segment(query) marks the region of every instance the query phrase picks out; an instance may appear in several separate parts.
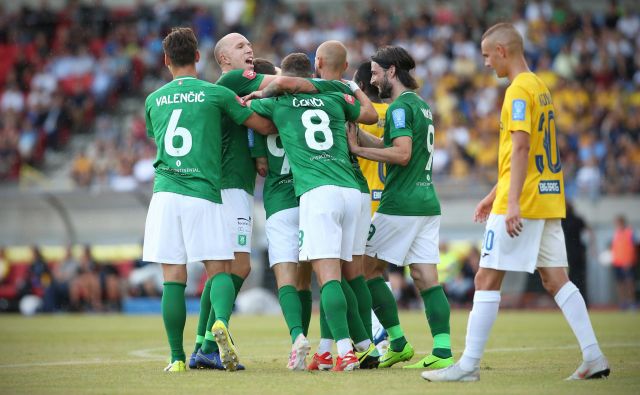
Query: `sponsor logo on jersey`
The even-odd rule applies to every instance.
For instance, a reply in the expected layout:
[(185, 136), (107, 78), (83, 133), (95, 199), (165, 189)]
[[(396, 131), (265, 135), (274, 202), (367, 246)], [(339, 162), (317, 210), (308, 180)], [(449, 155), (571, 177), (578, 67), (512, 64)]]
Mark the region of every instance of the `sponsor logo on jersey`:
[(371, 192), (372, 196), (373, 197), (371, 197), (373, 201), (380, 201), (381, 199), (382, 194), (382, 190), (372, 190)]
[(561, 193), (560, 186), (560, 181), (558, 180), (541, 180), (539, 183), (538, 187), (540, 195), (541, 194), (559, 194)]
[(519, 99), (515, 99), (512, 103), (512, 120), (517, 121), (523, 121), (525, 120), (525, 116), (526, 102), (523, 100)]
[(346, 94), (343, 95), (346, 102), (352, 105), (354, 105), (355, 101), (355, 98), (353, 96)]
[(246, 107), (246, 103), (243, 99), (238, 96), (235, 96), (236, 101), (241, 105), (241, 106)]
[(399, 108), (392, 111), (392, 117), (394, 124), (395, 128), (399, 129), (407, 127), (406, 126), (406, 116), (405, 111), (403, 108)]
[(242, 75), (246, 78), (250, 80), (252, 80), (256, 78), (257, 74), (255, 71), (251, 70), (245, 70)]

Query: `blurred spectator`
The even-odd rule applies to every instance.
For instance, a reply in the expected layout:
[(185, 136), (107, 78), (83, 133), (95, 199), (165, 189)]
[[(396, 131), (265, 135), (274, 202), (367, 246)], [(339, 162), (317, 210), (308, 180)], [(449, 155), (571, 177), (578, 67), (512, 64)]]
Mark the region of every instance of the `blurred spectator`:
[(102, 311), (102, 290), (99, 275), (99, 270), (96, 263), (92, 260), (90, 246), (83, 247), (79, 262), (79, 273), (76, 279), (71, 283), (70, 294), (70, 302), (72, 311), (81, 311), (87, 309), (94, 311)]
[(163, 277), (161, 264), (152, 262), (146, 262), (139, 258), (134, 264), (135, 268), (131, 272), (128, 278), (129, 292), (132, 296), (159, 297), (162, 293)]
[(67, 246), (66, 252), (64, 260), (57, 265), (53, 271), (53, 277), (51, 285), (45, 294), (43, 308), (44, 312), (51, 312), (68, 309), (70, 302), (70, 291), (72, 284), (76, 279), (80, 270), (80, 265), (77, 259), (73, 255), (73, 250), (72, 246)]
[(583, 240), (586, 234), (590, 248), (595, 248), (595, 240), (593, 231), (581, 217), (577, 215), (571, 202), (567, 202), (566, 209), (566, 216), (561, 222), (565, 238), (566, 247), (569, 270), (569, 279), (576, 285), (588, 305), (588, 297), (586, 277), (587, 263), (587, 248)]
[(19, 296), (30, 295), (36, 295), (41, 297), (45, 295), (45, 292), (50, 285), (52, 280), (52, 275), (49, 267), (47, 263), (44, 259), (39, 248), (36, 246), (32, 246), (31, 250), (32, 256), (32, 261), (28, 271), (26, 279), (19, 286)]
[(637, 262), (637, 247), (638, 241), (632, 227), (628, 225), (625, 216), (619, 215), (615, 220), (615, 228), (613, 238), (611, 244), (611, 258), (616, 280), (616, 286), (621, 309), (636, 309), (636, 304), (635, 295), (636, 291), (635, 284), (635, 269)]
[(83, 187), (87, 187), (91, 184), (93, 176), (93, 164), (91, 160), (84, 151), (80, 151), (76, 156), (73, 162), (72, 167), (72, 176), (77, 186)]
[(480, 251), (475, 247), (473, 247), (462, 261), (462, 264), (459, 273), (444, 284), (447, 296), (453, 304), (457, 304), (464, 305), (472, 302), (475, 288), (474, 283), (475, 275), (479, 269)]
[(10, 269), (10, 265), (5, 255), (5, 248), (1, 246), (0, 247), (0, 284), (4, 283), (5, 278), (6, 279)]

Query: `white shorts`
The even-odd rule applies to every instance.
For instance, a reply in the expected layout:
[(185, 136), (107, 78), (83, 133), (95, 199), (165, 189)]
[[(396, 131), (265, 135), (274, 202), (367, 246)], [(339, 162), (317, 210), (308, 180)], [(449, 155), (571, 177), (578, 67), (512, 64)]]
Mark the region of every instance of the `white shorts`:
[(241, 189), (223, 189), (221, 192), (223, 203), (224, 211), (228, 221), (228, 232), (231, 237), (231, 241), (234, 252), (251, 252), (252, 227), (253, 221), (253, 210), (254, 200), (253, 196)]
[(332, 185), (325, 185), (313, 189), (304, 193), (300, 198), (300, 211), (299, 260), (303, 261), (328, 258), (337, 258), (347, 261), (352, 261), (353, 247), (361, 203), (360, 191), (353, 188), (340, 187)]
[(269, 261), (270, 267), (272, 267), (279, 263), (288, 262), (298, 263), (299, 250), (299, 207), (294, 207), (277, 212), (273, 214), (266, 220), (265, 231), (267, 237)]
[(353, 249), (353, 255), (363, 255), (365, 252), (365, 248), (369, 234), (371, 219), (371, 198), (369, 193), (361, 193), (361, 208), (357, 223)]
[(167, 192), (153, 193), (146, 220), (143, 250), (143, 261), (170, 264), (185, 264), (189, 262), (208, 260), (230, 260), (234, 257), (232, 247), (228, 235), (227, 224), (222, 205), (204, 199)]
[(523, 219), (523, 229), (519, 236), (512, 238), (506, 232), (505, 215), (490, 214), (486, 226), (484, 239), (481, 252), (480, 267), (506, 271), (517, 271), (533, 273), (536, 267), (567, 267), (568, 265), (564, 235), (560, 219)]
[(367, 255), (377, 257), (398, 266), (405, 266), (418, 263), (439, 264), (439, 239), (440, 215), (434, 216), (404, 216), (388, 215), (376, 212), (373, 217), (366, 251)]

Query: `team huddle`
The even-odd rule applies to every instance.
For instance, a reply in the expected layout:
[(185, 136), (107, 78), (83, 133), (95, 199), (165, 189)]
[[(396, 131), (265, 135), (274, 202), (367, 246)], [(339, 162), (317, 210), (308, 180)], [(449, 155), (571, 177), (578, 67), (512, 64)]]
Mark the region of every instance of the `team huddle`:
[[(307, 55), (294, 52), (283, 59), (279, 70), (266, 60), (255, 59), (250, 41), (234, 32), (217, 41), (214, 54), (223, 74), (215, 84), (197, 79), (195, 65), (199, 58), (196, 37), (190, 28), (175, 28), (163, 41), (165, 61), (174, 79), (148, 96), (145, 105), (147, 133), (158, 145), (154, 191), (146, 221), (143, 260), (162, 263), (164, 279), (162, 314), (172, 356), (166, 371), (175, 372), (195, 369), (244, 370), (230, 333), (229, 322), (235, 299), (250, 270), (250, 250), (256, 173), (265, 177), (263, 192), (269, 262), (276, 276), (279, 300), (292, 343), (287, 369), (347, 371), (388, 367), (411, 360), (415, 353), (400, 324), (396, 301), (383, 276), (388, 265), (407, 267), (421, 296), (433, 342), (431, 353), (402, 368), (429, 369), (421, 374), (428, 381), (478, 381), (479, 363), (500, 303), (500, 287), (505, 271), (539, 271), (546, 289), (553, 295), (577, 338), (583, 353), (583, 363), (568, 379), (607, 377), (611, 371), (593, 332), (584, 300), (566, 274), (567, 261), (560, 218), (564, 217), (564, 188), (560, 160), (556, 145), (553, 106), (548, 88), (529, 70), (522, 54), (522, 38), (510, 24), (497, 24), (486, 32), (481, 43), (485, 64), (512, 81), (505, 96), (500, 125), (499, 181), (493, 191), (478, 204), (474, 220), (487, 222), (473, 307), (469, 317), (465, 351), (456, 363), (451, 350), (448, 300), (438, 280), (440, 205), (432, 180), (435, 128), (430, 106), (414, 92), (419, 86), (410, 72), (416, 65), (410, 54), (399, 46), (384, 46), (358, 68), (352, 81), (342, 79), (348, 66), (346, 46), (337, 41), (326, 41), (317, 48), (313, 68)], [(184, 349), (186, 262), (203, 261), (208, 275), (201, 300), (195, 347), (188, 361)], [(320, 342), (312, 356), (308, 336), (312, 302), (310, 287), (312, 271), (320, 286)], [(372, 334), (372, 310), (388, 335), (388, 346), (381, 355)]]

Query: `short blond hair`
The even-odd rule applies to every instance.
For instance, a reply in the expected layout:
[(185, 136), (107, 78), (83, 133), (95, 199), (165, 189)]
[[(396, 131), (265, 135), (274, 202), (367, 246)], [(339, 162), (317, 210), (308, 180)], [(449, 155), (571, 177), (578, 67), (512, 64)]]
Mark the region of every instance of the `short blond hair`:
[(489, 28), (482, 36), (482, 41), (486, 40), (493, 44), (501, 44), (510, 52), (516, 52), (520, 53), (524, 52), (524, 46), (523, 37), (511, 23), (498, 23)]

